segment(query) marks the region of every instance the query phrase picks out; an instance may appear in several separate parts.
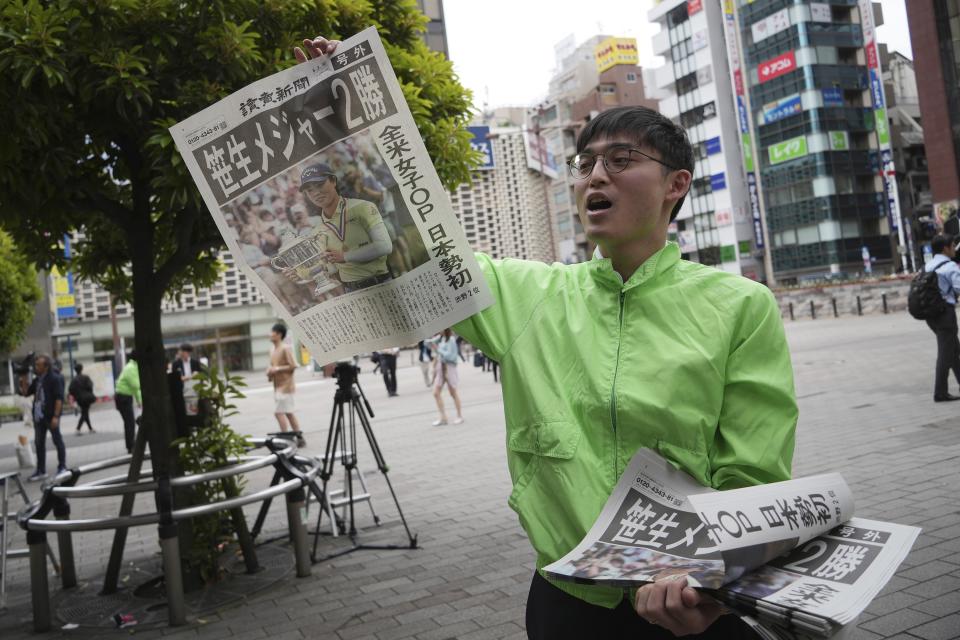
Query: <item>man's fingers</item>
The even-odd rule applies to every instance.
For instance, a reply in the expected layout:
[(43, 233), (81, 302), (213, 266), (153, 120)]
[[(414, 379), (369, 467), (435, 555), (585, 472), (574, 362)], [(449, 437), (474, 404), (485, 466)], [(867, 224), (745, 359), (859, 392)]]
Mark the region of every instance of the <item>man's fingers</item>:
[(294, 50), (295, 57), (298, 63), (301, 63), (309, 60), (309, 56), (299, 47), (295, 47)]

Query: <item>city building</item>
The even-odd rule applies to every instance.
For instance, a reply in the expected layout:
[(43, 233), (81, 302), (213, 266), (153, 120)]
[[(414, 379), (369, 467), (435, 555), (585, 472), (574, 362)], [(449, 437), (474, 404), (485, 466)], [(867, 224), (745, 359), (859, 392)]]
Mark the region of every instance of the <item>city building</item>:
[(517, 258), (550, 262), (555, 259), (549, 218), (546, 209), (547, 173), (557, 174), (546, 163), (541, 167), (537, 144), (532, 133), (519, 126), (517, 118), (522, 117), (525, 110), (509, 109), (495, 110), (484, 118), (500, 126), (477, 125), (469, 128), (474, 135), (474, 147), (484, 153), (485, 163), (472, 172), (472, 183), (459, 186), (451, 195), (451, 202), (472, 247), (496, 258)]
[(449, 58), (449, 52), (445, 24), (443, 5), (442, 0), (417, 0), (417, 4), (420, 10), (429, 20), (426, 26), (426, 31), (423, 35), (423, 38), (429, 48), (434, 51), (443, 53), (445, 57)]
[(526, 112), (525, 123), (541, 150), (544, 165), (548, 167), (545, 198), (549, 207), (556, 257), (560, 261), (569, 263), (586, 260), (592, 255), (593, 247), (586, 237), (579, 220), (573, 195), (573, 181), (564, 164), (574, 156), (577, 136), (585, 124), (599, 113), (612, 107), (641, 105), (656, 109), (657, 101), (648, 97), (645, 91), (644, 69), (638, 66), (636, 39), (597, 35), (576, 46), (571, 35), (555, 46), (556, 70), (550, 81), (546, 100)]
[[(699, 158), (691, 193), (695, 259), (715, 264), (718, 243), (722, 268), (737, 253), (729, 269), (780, 284), (853, 276), (865, 272), (890, 272), (908, 268), (908, 237), (902, 217), (875, 24), (883, 23), (877, 6), (866, 0), (846, 0), (828, 3), (792, 0), (705, 2), (701, 0), (660, 0), (649, 13), (662, 29), (654, 39), (654, 50), (668, 61), (654, 73), (656, 87), (672, 89), (673, 95), (661, 101), (661, 110), (689, 129)], [(718, 135), (720, 141), (707, 150), (709, 166), (701, 168), (701, 145)], [(678, 223), (678, 240), (688, 248), (688, 225)], [(727, 205), (734, 222), (725, 234), (715, 217), (728, 220)], [(706, 184), (722, 169), (722, 189)], [(702, 198), (707, 192), (715, 197), (713, 204)]]
[(958, 231), (956, 218), (960, 202), (960, 4), (955, 0), (909, 0), (906, 5), (911, 41), (919, 45), (914, 47), (913, 62), (916, 74), (920, 112), (922, 117), (932, 202), (938, 227), (946, 226), (947, 230), (954, 233)]
[[(732, 82), (731, 60), (737, 66), (737, 57), (728, 55), (724, 16), (719, 3), (664, 0), (651, 9), (648, 17), (662, 28), (653, 40), (654, 53), (664, 57), (666, 64), (653, 70), (653, 87), (664, 94), (658, 104), (661, 112), (686, 128), (695, 153), (695, 168), (690, 192), (671, 230), (671, 235), (678, 243), (685, 258), (758, 280), (767, 279), (762, 259), (764, 244), (756, 182), (748, 130), (739, 110), (733, 107), (742, 98), (742, 86)], [(739, 86), (741, 95), (733, 95)]]
[(762, 2), (737, 2), (734, 10), (749, 111), (756, 134), (754, 140), (769, 243), (769, 252), (776, 282), (787, 283), (903, 269), (896, 248), (906, 253), (905, 236), (900, 214), (875, 27), (883, 21), (878, 9), (867, 0), (828, 3), (769, 0)]

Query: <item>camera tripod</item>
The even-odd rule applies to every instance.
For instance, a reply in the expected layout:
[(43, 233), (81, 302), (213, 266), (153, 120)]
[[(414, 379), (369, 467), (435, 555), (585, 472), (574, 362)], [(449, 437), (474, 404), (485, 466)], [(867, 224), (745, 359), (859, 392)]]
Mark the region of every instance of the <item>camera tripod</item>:
[[(316, 563), (344, 555), (360, 549), (394, 549), (417, 548), (417, 535), (411, 533), (388, 475), (388, 468), (378, 443), (373, 433), (369, 418), (375, 415), (357, 380), (358, 368), (351, 362), (339, 362), (336, 366), (337, 387), (322, 467), (319, 475), (322, 480), (322, 494), (329, 497), (328, 486), (338, 457), (345, 471), (344, 505), (348, 508), (344, 524), (353, 546), (346, 549), (318, 558), (317, 547), (321, 535), (321, 523), (325, 510), (320, 508), (314, 534), (314, 542), (311, 559)], [(355, 520), (355, 503), (361, 498), (354, 493), (354, 476), (359, 473), (357, 466), (357, 425), (358, 421), (365, 435), (379, 470), (385, 479), (408, 539), (407, 545), (380, 545), (364, 544), (360, 542)]]

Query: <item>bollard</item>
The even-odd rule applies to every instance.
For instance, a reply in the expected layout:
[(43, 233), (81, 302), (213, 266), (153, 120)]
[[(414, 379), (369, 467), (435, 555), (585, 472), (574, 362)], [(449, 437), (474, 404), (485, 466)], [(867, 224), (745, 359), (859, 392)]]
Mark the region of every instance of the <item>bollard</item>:
[(889, 313), (887, 301), (887, 297), (886, 293), (882, 293), (882, 301), (884, 315)]
[(168, 606), (169, 626), (179, 626), (186, 623), (184, 592), (177, 528), (175, 523), (163, 524), (158, 527), (162, 557), (162, 561)]
[(858, 316), (862, 316), (863, 315), (862, 308), (861, 298), (859, 295), (856, 297), (857, 305), (857, 312)]
[(811, 318), (815, 320), (816, 318), (815, 302), (812, 299), (810, 302), (810, 308)]
[[(62, 588), (67, 589), (77, 586), (77, 581), (72, 543), (72, 534), (68, 531), (58, 531), (57, 534), (60, 556)], [(70, 509), (69, 505), (65, 499), (60, 499), (55, 505), (53, 510), (56, 520), (68, 520), (70, 515)]]
[(833, 313), (835, 318), (839, 317), (837, 306), (836, 298), (835, 297), (831, 299)]
[(45, 532), (28, 531), (27, 536), (29, 555), (30, 573), (34, 631), (39, 633), (49, 631), (51, 627), (51, 611), (46, 561), (47, 545)]
[(286, 501), (288, 521), (288, 525), (293, 543), (296, 562), (297, 577), (306, 577), (311, 575), (312, 568), (307, 537), (308, 535), (306, 525), (303, 519), (303, 511), (305, 507), (305, 494), (302, 487), (286, 494)]
[(789, 304), (789, 313), (791, 321), (795, 320), (793, 303), (791, 301)]

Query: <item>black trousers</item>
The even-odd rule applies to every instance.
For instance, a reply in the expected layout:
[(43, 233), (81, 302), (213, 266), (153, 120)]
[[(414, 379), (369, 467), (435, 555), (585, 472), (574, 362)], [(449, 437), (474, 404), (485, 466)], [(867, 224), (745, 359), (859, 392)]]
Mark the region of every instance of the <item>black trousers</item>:
[[(532, 640), (578, 640), (586, 638), (629, 638), (633, 640), (671, 640), (675, 637), (669, 631), (647, 622), (637, 614), (630, 602), (626, 598), (614, 609), (593, 605), (568, 594), (551, 584), (535, 572), (529, 592), (526, 611), (526, 626), (528, 638)], [(714, 640), (758, 639), (757, 635), (735, 615), (723, 615), (703, 634), (685, 637)]]
[(388, 394), (392, 395), (397, 393), (396, 365), (397, 357), (393, 354), (379, 353), (379, 362), (384, 381)]
[(135, 442), (135, 433), (136, 429), (135, 414), (133, 404), (133, 396), (124, 394), (116, 393), (115, 398), (116, 409), (120, 412), (124, 425), (125, 442), (128, 453), (132, 453)]
[(92, 425), (90, 419), (89, 412), (91, 404), (79, 404), (81, 415), (76, 428), (77, 432), (80, 432), (82, 429), (82, 425), (86, 422), (89, 430), (92, 431)]
[(960, 382), (960, 339), (958, 339), (958, 324), (955, 308), (951, 306), (940, 316), (926, 321), (931, 330), (935, 333), (937, 341), (937, 354), (934, 397), (945, 397), (948, 393), (948, 379), (950, 370), (953, 370), (955, 378)]
[(37, 458), (37, 464), (36, 471), (41, 474), (46, 473), (46, 437), (47, 431), (49, 431), (57, 452), (58, 464), (58, 471), (62, 468), (66, 468), (66, 453), (65, 446), (60, 427), (52, 428), (49, 420), (34, 422), (35, 438), (35, 446)]

